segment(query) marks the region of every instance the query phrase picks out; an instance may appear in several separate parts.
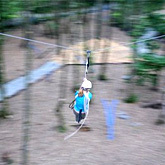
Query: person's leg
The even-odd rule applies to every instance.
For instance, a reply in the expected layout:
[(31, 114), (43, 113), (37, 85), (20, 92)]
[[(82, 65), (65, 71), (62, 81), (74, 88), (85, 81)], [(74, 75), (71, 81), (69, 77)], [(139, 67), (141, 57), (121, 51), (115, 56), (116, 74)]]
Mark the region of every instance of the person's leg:
[(73, 108), (73, 114), (74, 112), (76, 122), (80, 121), (79, 120), (79, 113), (77, 113)]
[(81, 119), (84, 119), (86, 117), (86, 113), (82, 113), (81, 115)]
[(86, 114), (84, 113), (81, 114), (81, 119), (79, 123), (82, 124), (83, 123), (86, 116)]
[(79, 111), (78, 119), (78, 123), (81, 121), (82, 117), (82, 110)]
[(87, 113), (81, 113), (81, 114), (76, 112), (73, 108), (73, 114), (74, 112), (76, 122), (78, 122), (78, 123), (83, 119), (85, 118), (86, 114)]

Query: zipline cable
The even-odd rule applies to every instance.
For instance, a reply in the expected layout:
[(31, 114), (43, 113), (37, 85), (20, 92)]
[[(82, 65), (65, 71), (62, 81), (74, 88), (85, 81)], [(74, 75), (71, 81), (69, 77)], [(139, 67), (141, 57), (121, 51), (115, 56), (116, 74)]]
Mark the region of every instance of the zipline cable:
[(65, 49), (67, 49), (75, 51), (81, 51), (77, 49), (73, 49), (65, 46), (54, 44), (49, 43), (41, 41), (30, 39), (26, 38), (13, 35), (2, 33), (0, 33), (0, 35), (6, 36), (7, 37), (14, 38), (22, 40), (24, 40), (37, 43), (40, 44), (48, 45), (53, 47), (57, 47)]
[[(141, 40), (140, 40), (133, 42), (123, 44), (123, 46), (133, 45), (134, 44), (143, 42), (151, 40), (156, 40), (157, 39), (164, 38), (165, 36), (165, 35), (161, 35), (159, 36), (153, 37)], [(98, 53), (102, 51), (104, 51), (110, 49), (116, 48), (119, 46), (116, 46), (112, 47), (108, 47), (101, 49), (93, 50), (92, 52), (93, 54)]]
[[(69, 47), (55, 44), (45, 42), (36, 40), (34, 40), (22, 37), (17, 36), (4, 33), (0, 33), (0, 35), (6, 36), (7, 37), (14, 38), (22, 40), (24, 40), (37, 43), (40, 44), (48, 45), (54, 47), (59, 47), (65, 49), (76, 51), (82, 51), (79, 49), (73, 49)], [(159, 35), (161, 36), (157, 36), (141, 40), (140, 40), (133, 42), (123, 44), (123, 46), (133, 45), (134, 44), (143, 42), (147, 41), (152, 40), (163, 38), (165, 37), (165, 35)], [(110, 49), (116, 48), (119, 46), (115, 46), (113, 47), (107, 47), (102, 49), (98, 49), (91, 51), (93, 54), (97, 53), (101, 53), (99, 52), (104, 51)], [(85, 51), (87, 51), (86, 49)]]

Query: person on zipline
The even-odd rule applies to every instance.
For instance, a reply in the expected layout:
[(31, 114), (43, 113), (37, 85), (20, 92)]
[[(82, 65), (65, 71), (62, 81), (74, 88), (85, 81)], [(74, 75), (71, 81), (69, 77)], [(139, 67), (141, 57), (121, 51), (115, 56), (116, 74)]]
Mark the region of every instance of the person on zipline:
[(77, 90), (75, 93), (75, 103), (73, 109), (73, 111), (75, 115), (75, 119), (78, 123), (83, 119), (85, 118), (87, 113), (89, 109), (89, 103), (92, 98), (92, 93), (88, 91), (92, 88), (92, 84), (89, 80), (88, 81), (85, 77), (84, 80), (78, 92)]

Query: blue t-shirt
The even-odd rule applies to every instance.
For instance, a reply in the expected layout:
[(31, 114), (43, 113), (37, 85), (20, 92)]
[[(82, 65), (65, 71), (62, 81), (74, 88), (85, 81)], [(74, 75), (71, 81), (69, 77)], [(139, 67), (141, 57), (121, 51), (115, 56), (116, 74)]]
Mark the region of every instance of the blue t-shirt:
[[(84, 95), (81, 97), (77, 96), (76, 99), (74, 107), (74, 108), (78, 113), (81, 109), (83, 113), (84, 111), (84, 101), (85, 95)], [(90, 100), (92, 99), (92, 95), (89, 91), (88, 93), (88, 96)], [(75, 96), (78, 95), (78, 90), (75, 94)]]

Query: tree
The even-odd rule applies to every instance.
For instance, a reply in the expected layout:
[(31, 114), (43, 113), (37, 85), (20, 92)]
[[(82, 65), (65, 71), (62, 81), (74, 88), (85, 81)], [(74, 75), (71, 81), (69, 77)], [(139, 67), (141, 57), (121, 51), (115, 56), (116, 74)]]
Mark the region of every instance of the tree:
[[(108, 11), (107, 17), (109, 18), (105, 21), (104, 25), (106, 28), (106, 30), (105, 30), (107, 33), (108, 39), (111, 40), (112, 36), (112, 29), (111, 22), (112, 24), (111, 20), (111, 16), (109, 12)], [(99, 79), (102, 80), (107, 80), (106, 74), (107, 66), (106, 64), (102, 65), (100, 67), (100, 72)], [(110, 48), (108, 48), (108, 49), (102, 52), (102, 59), (103, 63), (104, 63), (109, 60)], [(105, 40), (104, 47), (110, 47), (110, 45), (107, 45), (106, 41)]]
[[(6, 93), (4, 85), (5, 81), (5, 64), (3, 54), (3, 46), (4, 40), (3, 36), (0, 36), (0, 94), (2, 102), (2, 105), (0, 111), (0, 118), (6, 118), (6, 116), (10, 114), (8, 111), (8, 103), (6, 98), (5, 97), (5, 93)], [(0, 19), (2, 22), (5, 18), (5, 14), (4, 1), (0, 1)], [(0, 32), (3, 33), (4, 31), (4, 29), (2, 25), (0, 23)]]
[[(22, 125), (23, 136), (22, 137), (22, 164), (24, 165), (28, 165), (29, 163), (29, 151), (30, 129), (30, 123), (31, 105), (31, 96), (30, 79), (31, 79), (30, 75), (32, 64), (32, 53), (30, 47), (27, 45), (29, 45), (29, 41), (25, 42), (25, 44), (27, 51), (25, 55), (25, 87), (26, 91), (25, 92), (25, 96), (24, 100), (25, 102), (23, 110)], [(29, 0), (24, 0), (22, 6), (24, 9), (25, 13), (24, 18), (23, 17), (25, 23), (23, 27), (23, 30), (25, 37), (31, 39), (32, 37), (32, 31), (31, 31), (29, 22), (30, 18), (28, 13), (29, 13), (31, 6), (31, 4)]]
[[(59, 98), (57, 104), (55, 108), (55, 115), (57, 115), (58, 121), (58, 125), (57, 127), (58, 131), (63, 132), (67, 131), (66, 130), (65, 122), (62, 111), (63, 106), (65, 102), (66, 94), (67, 75), (66, 67), (65, 66), (61, 68), (60, 77), (59, 94)], [(63, 28), (62, 27), (60, 18), (57, 16), (56, 15), (55, 23), (58, 23), (58, 37), (57, 39), (58, 43), (56, 44), (63, 44), (66, 40), (66, 34)], [(63, 4), (63, 3), (59, 1), (57, 4), (58, 4), (60, 9), (65, 11), (67, 10), (69, 6), (68, 3)], [(65, 52), (60, 52), (60, 48), (61, 49), (60, 47), (57, 52), (58, 54), (62, 56), (63, 61), (62, 62), (64, 66), (66, 62), (66, 56)]]
[[(114, 25), (119, 27), (123, 29), (124, 30), (129, 31), (129, 34), (134, 35), (132, 36), (136, 37), (135, 34), (138, 35), (137, 37), (142, 34), (141, 32), (144, 28), (143, 29), (144, 23), (146, 27), (148, 25), (145, 23), (150, 23), (148, 18), (147, 20), (145, 20), (142, 24), (141, 19), (147, 18), (152, 13), (155, 11), (162, 9), (165, 3), (165, 1), (163, 0), (153, 1), (155, 0), (149, 0), (145, 1), (141, 0), (118, 0), (117, 2), (118, 6), (114, 11), (113, 9), (112, 17), (113, 15), (112, 19), (114, 23)], [(131, 25), (131, 23), (133, 20), (133, 25)], [(158, 21), (160, 25), (161, 22), (162, 21)], [(157, 26), (157, 24), (152, 24), (155, 26)], [(162, 22), (162, 28), (164, 27)]]
[(161, 70), (165, 67), (165, 56), (159, 56), (155, 54), (145, 54), (142, 56), (137, 58), (136, 61), (138, 61), (134, 64), (135, 66), (136, 74), (140, 77), (138, 78), (144, 81), (146, 80), (150, 80), (152, 84), (154, 89), (157, 89), (159, 84), (158, 81), (159, 83), (159, 74)]

